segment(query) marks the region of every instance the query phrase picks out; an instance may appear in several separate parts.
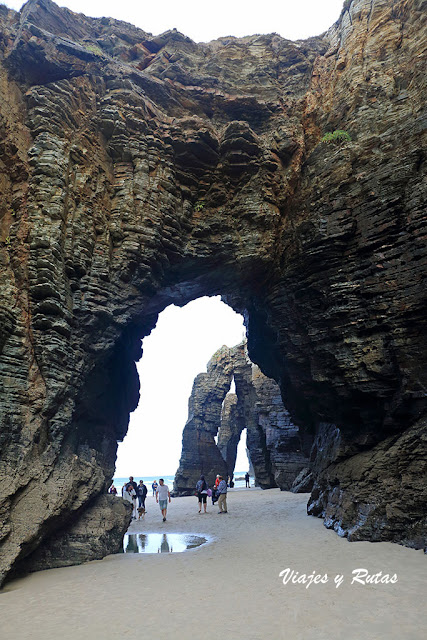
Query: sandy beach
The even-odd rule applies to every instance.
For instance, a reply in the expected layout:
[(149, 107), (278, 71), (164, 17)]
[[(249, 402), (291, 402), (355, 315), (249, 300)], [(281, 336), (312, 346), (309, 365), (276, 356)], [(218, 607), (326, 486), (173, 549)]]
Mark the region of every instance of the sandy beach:
[[(305, 516), (306, 496), (275, 490), (241, 489), (228, 492), (229, 514), (218, 516), (216, 508), (209, 505), (207, 514), (198, 514), (196, 497), (173, 499), (164, 524), (154, 498), (148, 498), (145, 520), (131, 524), (130, 532), (200, 533), (211, 537), (210, 543), (191, 551), (169, 554), (122, 554), (80, 566), (42, 571), (9, 583), (0, 594), (0, 639), (5, 640), (131, 640), (145, 638), (151, 640), (219, 640), (280, 640), (284, 639), (319, 640), (335, 638), (350, 640), (420, 640), (425, 638), (427, 619), (426, 603), (427, 591), (426, 577), (427, 559), (423, 553), (390, 543), (348, 542), (325, 528), (321, 520)], [(369, 574), (397, 575), (397, 583), (351, 584), (354, 569), (365, 568)], [(302, 574), (322, 576), (323, 582), (307, 584), (283, 583), (280, 573), (288, 568)], [(336, 587), (336, 575), (344, 576), (342, 583)]]

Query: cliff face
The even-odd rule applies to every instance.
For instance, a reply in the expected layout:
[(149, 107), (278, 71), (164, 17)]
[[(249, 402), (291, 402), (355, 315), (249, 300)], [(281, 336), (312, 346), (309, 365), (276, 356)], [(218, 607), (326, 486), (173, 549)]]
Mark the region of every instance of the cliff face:
[(235, 465), (237, 454), (237, 449), (241, 436), (242, 432), (245, 427), (244, 417), (241, 410), (241, 403), (239, 403), (237, 394), (228, 392), (223, 401), (217, 443), (218, 448), (226, 464), (227, 470), (227, 474), (232, 476), (234, 475)]
[(233, 366), (229, 348), (224, 346), (214, 354), (208, 364), (206, 373), (199, 374), (194, 381), (189, 403), (188, 419), (183, 431), (182, 450), (179, 467), (176, 473), (174, 481), (174, 492), (179, 495), (193, 495), (200, 475), (204, 474), (211, 488), (218, 473), (227, 479), (228, 472), (227, 466), (216, 444), (214, 439), (218, 432), (221, 421), (222, 404), (230, 387), (233, 373)]
[[(116, 20), (90, 19), (59, 8), (48, 0), (30, 0), (19, 15), (0, 6), (0, 264), (1, 504), (2, 577), (82, 515), (106, 487), (113, 473), (117, 440), (126, 432), (129, 411), (137, 405), (139, 385), (134, 363), (141, 355), (140, 338), (150, 332), (160, 311), (170, 303), (182, 304), (201, 295), (220, 294), (246, 318), (250, 359), (278, 383), (293, 419), (323, 440), (314, 464), (317, 471), (312, 510), (341, 533), (424, 544), (426, 444), (423, 417), (425, 410), (425, 217), (423, 113), (425, 94), (425, 0), (352, 0), (329, 33), (295, 44), (274, 35), (222, 39), (199, 46), (175, 31), (156, 37)], [(344, 146), (318, 144), (324, 131), (347, 130), (353, 140)], [(377, 483), (370, 472), (353, 480), (354, 462), (380, 469)], [(399, 495), (400, 504), (390, 508), (390, 495)]]
[[(195, 379), (189, 403), (189, 416), (183, 432), (182, 451), (179, 468), (175, 476), (174, 490), (177, 495), (193, 495), (198, 478), (203, 474), (211, 488), (218, 473), (225, 478), (234, 474), (238, 444), (243, 430), (247, 428), (247, 449), (256, 483), (264, 489), (275, 487), (290, 489), (298, 473), (309, 465), (310, 438), (302, 433), (292, 422), (288, 412), (283, 404), (279, 387), (275, 381), (264, 376), (257, 366), (252, 364), (248, 357), (246, 342), (231, 348), (224, 346), (214, 354), (207, 367), (207, 373), (199, 374)], [(232, 378), (235, 383), (236, 393), (229, 393)]]
[[(279, 387), (274, 381), (263, 374), (255, 365), (252, 369), (252, 381), (255, 391), (255, 405), (253, 411), (255, 415), (258, 429), (263, 435), (266, 450), (271, 466), (271, 470), (274, 480), (274, 484), (282, 490), (290, 490), (296, 478), (301, 471), (309, 466), (309, 456), (312, 440), (310, 436), (293, 423), (290, 415), (283, 403)], [(248, 447), (251, 460), (255, 457), (251, 447), (251, 434), (249, 429), (248, 434)]]

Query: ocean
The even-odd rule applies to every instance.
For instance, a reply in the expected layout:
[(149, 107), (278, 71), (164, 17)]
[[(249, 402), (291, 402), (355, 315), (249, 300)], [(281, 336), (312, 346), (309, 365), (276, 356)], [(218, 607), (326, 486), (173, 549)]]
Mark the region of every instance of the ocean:
[[(165, 483), (169, 488), (171, 492), (173, 490), (173, 486), (174, 476), (168, 475), (161, 475), (157, 476), (134, 476), (134, 480), (138, 485), (141, 478), (147, 487), (148, 491), (147, 495), (149, 496), (152, 495), (152, 488), (151, 486), (154, 480), (159, 481), (159, 478), (163, 478)], [(113, 481), (120, 495), (123, 485), (129, 482), (129, 477), (114, 477)]]
[[(165, 484), (169, 486), (171, 492), (173, 489), (174, 475), (160, 475), (156, 476), (134, 476), (134, 481), (138, 484), (141, 479), (143, 480), (148, 490), (148, 496), (152, 495), (152, 490), (151, 486), (155, 479), (158, 483), (160, 477), (164, 479)], [(120, 496), (122, 487), (122, 486), (129, 481), (129, 477), (114, 477), (113, 482)], [(235, 480), (235, 488), (245, 488), (245, 483), (244, 476), (246, 472), (234, 472), (234, 478), (244, 478), (241, 480)], [(254, 479), (251, 475), (250, 481), (250, 485), (254, 486)]]

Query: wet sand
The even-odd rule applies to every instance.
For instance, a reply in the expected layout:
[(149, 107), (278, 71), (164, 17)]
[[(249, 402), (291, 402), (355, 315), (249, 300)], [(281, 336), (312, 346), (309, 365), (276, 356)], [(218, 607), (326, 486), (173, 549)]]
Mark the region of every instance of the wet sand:
[[(338, 638), (348, 640), (420, 640), (426, 638), (427, 558), (424, 553), (389, 543), (350, 543), (325, 528), (321, 520), (305, 516), (306, 496), (271, 490), (242, 489), (229, 492), (229, 513), (221, 516), (209, 503), (208, 514), (198, 514), (196, 497), (173, 499), (165, 524), (153, 497), (147, 499), (145, 520), (131, 524), (130, 533), (145, 532), (196, 533), (213, 537), (212, 543), (184, 553), (164, 554), (122, 554), (80, 566), (39, 572), (11, 583), (0, 594), (0, 640), (219, 640), (318, 640)], [(364, 567), (371, 574), (397, 574), (396, 584), (351, 584), (353, 570)], [(316, 584), (283, 584), (279, 573), (288, 568), (302, 574), (327, 576), (327, 582)], [(337, 573), (345, 577), (338, 589), (334, 582)]]

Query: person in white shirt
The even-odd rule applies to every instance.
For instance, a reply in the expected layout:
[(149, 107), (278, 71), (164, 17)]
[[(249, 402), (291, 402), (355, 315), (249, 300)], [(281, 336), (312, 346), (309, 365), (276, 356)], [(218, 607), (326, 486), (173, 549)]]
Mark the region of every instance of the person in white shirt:
[(132, 515), (132, 519), (136, 519), (137, 515), (137, 495), (135, 490), (132, 485), (128, 483), (123, 493), (123, 498), (131, 503), (133, 507)]
[(169, 488), (168, 486), (164, 484), (164, 479), (160, 478), (159, 481), (159, 485), (156, 491), (156, 502), (159, 503), (160, 509), (162, 513), (163, 517), (163, 522), (166, 522), (166, 517), (168, 501), (171, 502), (171, 498)]

